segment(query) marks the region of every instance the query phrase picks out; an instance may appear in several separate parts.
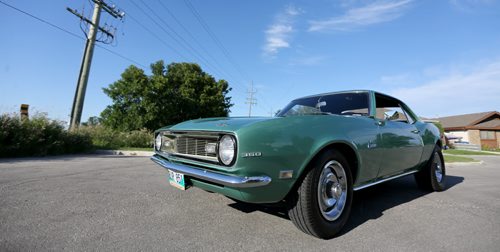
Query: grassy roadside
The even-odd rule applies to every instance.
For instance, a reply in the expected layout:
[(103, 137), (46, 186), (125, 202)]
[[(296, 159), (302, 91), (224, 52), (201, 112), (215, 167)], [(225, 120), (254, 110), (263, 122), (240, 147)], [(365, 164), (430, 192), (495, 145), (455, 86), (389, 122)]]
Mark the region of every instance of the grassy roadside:
[(123, 148), (118, 148), (118, 150), (127, 151), (151, 151), (152, 153), (153, 149), (154, 148), (145, 148), (129, 147), (121, 147)]
[(496, 154), (480, 151), (475, 151), (463, 150), (451, 149), (447, 149), (449, 150), (445, 150), (442, 152), (446, 154), (457, 155), (496, 155)]
[(478, 162), (478, 161), (474, 159), (469, 157), (459, 156), (448, 155), (444, 155), (444, 159), (446, 163), (463, 162)]

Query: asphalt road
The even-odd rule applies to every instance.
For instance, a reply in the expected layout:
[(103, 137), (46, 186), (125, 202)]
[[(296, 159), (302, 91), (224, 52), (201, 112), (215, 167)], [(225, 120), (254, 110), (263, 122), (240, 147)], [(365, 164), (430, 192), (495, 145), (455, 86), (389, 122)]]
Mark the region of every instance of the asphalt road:
[(413, 177), (402, 178), (356, 193), (351, 217), (341, 236), (330, 240), (321, 240), (305, 235), (295, 228), (282, 209), (237, 203), (221, 195), (210, 193), (194, 188), (183, 192), (168, 185), (167, 172), (146, 158), (95, 155), (91, 156), (72, 156), (49, 158), (0, 160), (0, 251), (91, 250), (120, 250), (132, 251), (143, 250), (264, 251), (278, 250), (295, 251), (499, 251), (500, 244), (500, 157), (483, 156), (474, 157), (485, 161), (482, 165), (448, 166), (448, 189), (440, 193), (425, 193), (417, 189)]

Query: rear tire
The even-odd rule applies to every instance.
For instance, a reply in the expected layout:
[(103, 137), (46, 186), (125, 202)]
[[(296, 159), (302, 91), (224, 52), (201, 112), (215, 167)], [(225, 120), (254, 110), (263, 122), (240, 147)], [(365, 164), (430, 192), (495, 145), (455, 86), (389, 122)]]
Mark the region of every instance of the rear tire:
[(415, 174), (415, 178), (418, 186), (422, 189), (429, 191), (443, 191), (445, 188), (446, 172), (444, 160), (441, 149), (438, 145), (436, 145), (430, 158), (427, 164), (422, 170)]
[(329, 239), (334, 237), (343, 227), (347, 221), (350, 214), (353, 195), (352, 177), (349, 164), (343, 155), (338, 150), (328, 150), (320, 154), (313, 162), (311, 169), (308, 171), (296, 192), (293, 192), (288, 199), (288, 213), (290, 218), (296, 227), (305, 233), (324, 239)]

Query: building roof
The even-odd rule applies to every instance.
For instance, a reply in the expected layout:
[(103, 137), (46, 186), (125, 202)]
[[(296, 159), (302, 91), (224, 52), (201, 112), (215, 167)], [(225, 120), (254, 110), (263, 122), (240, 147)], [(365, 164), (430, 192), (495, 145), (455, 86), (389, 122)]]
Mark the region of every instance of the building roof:
[(495, 119), (483, 122), (475, 125), (476, 127), (487, 128), (493, 128), (500, 127), (500, 119), (496, 118)]
[(496, 128), (500, 129), (500, 113), (497, 111), (491, 111), (487, 112), (476, 113), (468, 114), (443, 117), (433, 119), (440, 122), (445, 130), (460, 130), (473, 129), (492, 128)]

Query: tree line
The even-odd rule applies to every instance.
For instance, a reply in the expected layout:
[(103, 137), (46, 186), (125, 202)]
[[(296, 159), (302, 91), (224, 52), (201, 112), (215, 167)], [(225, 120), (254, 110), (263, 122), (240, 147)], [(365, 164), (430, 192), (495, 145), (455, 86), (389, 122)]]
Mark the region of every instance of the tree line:
[(102, 124), (113, 129), (121, 131), (127, 131), (143, 129), (154, 130), (164, 126), (178, 123), (187, 120), (208, 117), (227, 117), (233, 104), (228, 94), (231, 89), (225, 80), (217, 80), (209, 74), (203, 71), (199, 65), (192, 63), (173, 63), (167, 65), (161, 60), (150, 65), (151, 69), (151, 75), (147, 75), (142, 69), (132, 65), (121, 74), (121, 78), (102, 90), (112, 100), (112, 104), (106, 107), (99, 118), (93, 117), (89, 118), (88, 124)]

